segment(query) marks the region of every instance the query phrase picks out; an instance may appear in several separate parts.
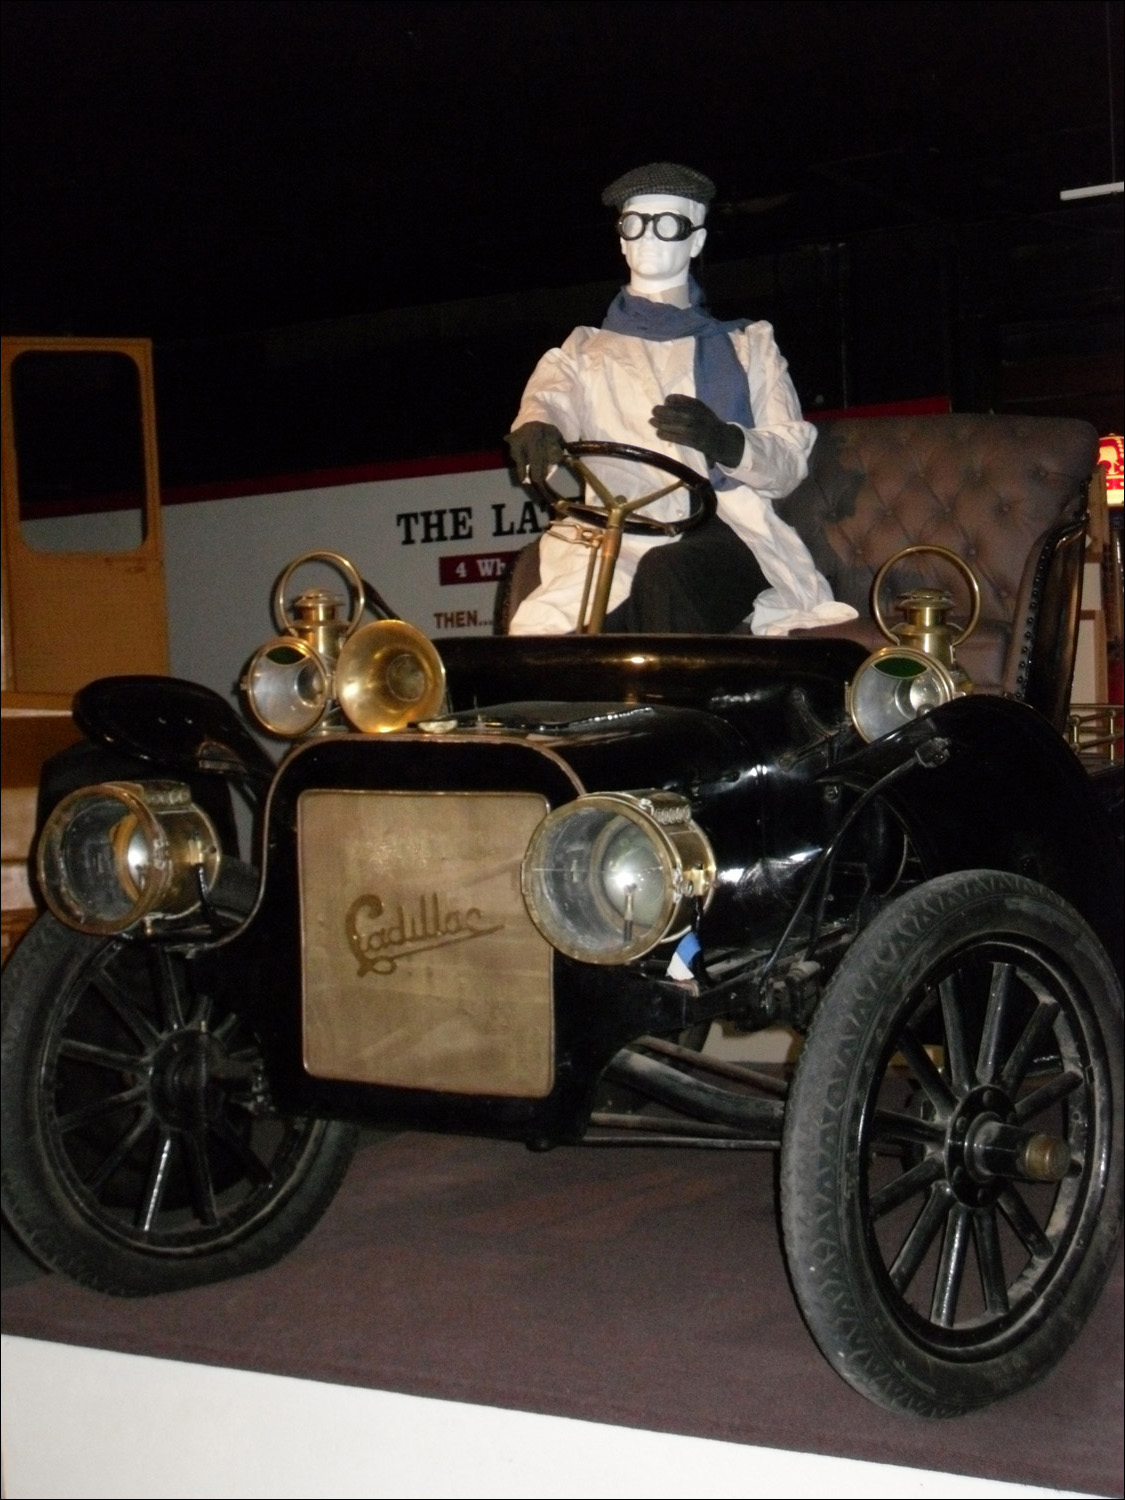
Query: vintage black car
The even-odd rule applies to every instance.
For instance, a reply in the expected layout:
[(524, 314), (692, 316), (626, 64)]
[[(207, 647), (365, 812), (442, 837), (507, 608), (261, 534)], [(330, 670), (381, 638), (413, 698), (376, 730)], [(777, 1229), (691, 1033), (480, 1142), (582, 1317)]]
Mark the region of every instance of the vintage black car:
[[(596, 1140), (646, 1146), (780, 1150), (780, 1215), (792, 1283), (807, 1325), (831, 1364), (864, 1395), (891, 1408), (932, 1416), (959, 1414), (1029, 1385), (1060, 1359), (1098, 1298), (1115, 1255), (1122, 1219), (1122, 864), (1106, 800), (1120, 799), (1120, 778), (1092, 778), (1046, 716), (1013, 693), (969, 692), (915, 642), (890, 645), (878, 661), (848, 639), (597, 635), (452, 639), (435, 648), (397, 621), (342, 620), (320, 590), (286, 604), (288, 569), (277, 590), (286, 631), (254, 656), (244, 684), (258, 717), (297, 741), (277, 767), (223, 699), (193, 683), (153, 678), (108, 678), (81, 691), (74, 707), (98, 776), (76, 790), (73, 759), (46, 785), (38, 877), (49, 906), (4, 970), (3, 1207), (16, 1232), (42, 1263), (99, 1290), (128, 1295), (177, 1289), (265, 1267), (314, 1227), (346, 1173), (359, 1122), (507, 1137), (538, 1151)], [(782, 1024), (804, 1037), (794, 1076), (701, 1051), (712, 1023), (747, 1032)], [(258, 839), (239, 855), (228, 786), (250, 790)]]

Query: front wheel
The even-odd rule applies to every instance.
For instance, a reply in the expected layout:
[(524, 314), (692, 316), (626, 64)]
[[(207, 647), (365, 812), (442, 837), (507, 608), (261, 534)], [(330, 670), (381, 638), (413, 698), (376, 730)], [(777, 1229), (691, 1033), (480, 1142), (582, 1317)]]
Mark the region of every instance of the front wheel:
[(829, 1362), (861, 1393), (888, 1408), (929, 1416), (955, 1416), (1015, 1392), (1041, 1379), (1071, 1345), (1102, 1290), (1112, 1264), (1122, 1220), (1122, 1017), (1119, 979), (1096, 937), (1073, 909), (1046, 888), (1005, 873), (975, 871), (936, 878), (895, 901), (862, 933), (837, 971), (815, 1018), (789, 1094), (782, 1150), (782, 1221), (791, 1279), (805, 1320)]
[[(2, 1197), (5, 1216), (29, 1251), (46, 1266), (100, 1291), (130, 1295), (178, 1290), (261, 1268), (278, 1259), (314, 1226), (335, 1194), (355, 1147), (355, 1130), (347, 1124), (281, 1116), (271, 1107), (258, 1042), (242, 1018), (220, 1006), (197, 981), (189, 950), (169, 944), (83, 936), (45, 915), (26, 936), (4, 970), (0, 1133), (3, 1149)], [(228, 861), (222, 885), (231, 917), (249, 911), (257, 885), (252, 873)]]

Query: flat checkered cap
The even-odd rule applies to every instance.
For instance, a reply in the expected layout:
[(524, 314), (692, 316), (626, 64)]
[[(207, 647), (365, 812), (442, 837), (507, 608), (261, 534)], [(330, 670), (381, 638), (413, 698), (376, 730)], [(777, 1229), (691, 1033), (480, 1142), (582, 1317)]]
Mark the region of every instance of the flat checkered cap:
[(658, 194), (670, 195), (705, 204), (714, 198), (716, 191), (714, 183), (702, 173), (676, 163), (656, 162), (639, 167), (621, 176), (606, 187), (601, 196), (602, 203), (620, 211), (628, 200), (639, 195)]

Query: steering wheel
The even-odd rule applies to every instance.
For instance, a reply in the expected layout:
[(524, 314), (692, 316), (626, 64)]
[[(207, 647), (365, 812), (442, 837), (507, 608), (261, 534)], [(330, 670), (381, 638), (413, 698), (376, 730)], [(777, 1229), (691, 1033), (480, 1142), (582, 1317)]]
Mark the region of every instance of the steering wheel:
[[(700, 524), (716, 514), (717, 499), (709, 478), (664, 455), (634, 445), (602, 441), (579, 441), (565, 444), (562, 464), (578, 478), (581, 488), (578, 497), (561, 496), (545, 482), (535, 485), (559, 518), (572, 518), (585, 523), (588, 531), (577, 538), (591, 548), (576, 625), (578, 634), (596, 634), (603, 628), (616, 564), (625, 531), (678, 535)], [(583, 460), (594, 457), (624, 459), (649, 465), (673, 476), (673, 483), (630, 500), (614, 494)], [(689, 493), (689, 515), (676, 521), (664, 521), (635, 514), (650, 504), (682, 487)], [(601, 505), (587, 499), (587, 488), (593, 491)], [(600, 538), (595, 542), (596, 531), (600, 529)]]
[[(546, 481), (535, 486), (560, 519), (570, 517), (601, 527), (616, 525), (626, 532), (678, 535), (697, 526), (714, 515), (717, 508), (715, 490), (707, 477), (665, 455), (630, 444), (602, 441), (565, 442), (562, 463), (579, 481), (581, 489), (577, 497), (559, 495)], [(630, 500), (615, 495), (582, 459), (593, 457), (623, 459), (651, 466), (673, 476), (675, 482)], [(660, 498), (684, 487), (690, 496), (688, 516), (675, 521), (663, 521), (636, 513)], [(595, 504), (586, 498), (588, 487), (602, 504)]]

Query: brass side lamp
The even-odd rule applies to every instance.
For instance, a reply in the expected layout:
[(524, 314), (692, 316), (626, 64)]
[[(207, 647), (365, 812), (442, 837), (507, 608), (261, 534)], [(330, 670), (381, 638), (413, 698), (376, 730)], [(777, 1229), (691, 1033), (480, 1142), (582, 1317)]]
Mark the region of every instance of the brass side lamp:
[[(891, 644), (874, 652), (861, 666), (847, 689), (847, 709), (858, 732), (867, 742), (883, 736), (936, 707), (972, 692), (975, 684), (956, 660), (955, 649), (975, 630), (981, 613), (980, 586), (968, 565), (952, 551), (936, 545), (917, 544), (900, 550), (879, 568), (872, 583), (871, 604), (874, 620)], [(881, 605), (881, 587), (890, 570), (904, 558), (919, 554), (935, 555), (953, 564), (967, 580), (972, 601), (969, 620), (960, 631), (946, 620), (954, 601), (950, 591), (924, 586), (901, 594), (895, 603), (906, 618), (894, 625), (888, 624)]]

